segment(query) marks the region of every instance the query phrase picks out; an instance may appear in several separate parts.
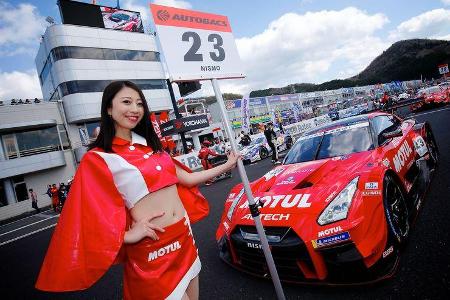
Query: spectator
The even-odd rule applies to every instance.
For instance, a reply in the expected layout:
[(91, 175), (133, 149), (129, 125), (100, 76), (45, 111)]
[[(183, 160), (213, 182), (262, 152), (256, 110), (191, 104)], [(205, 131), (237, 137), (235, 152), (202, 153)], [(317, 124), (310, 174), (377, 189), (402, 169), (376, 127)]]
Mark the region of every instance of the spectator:
[(53, 184), (50, 191), (51, 195), (52, 203), (52, 207), (55, 213), (56, 212), (58, 211), (59, 198), (58, 197), (58, 187), (57, 189), (56, 184)]
[(32, 201), (32, 208), (34, 208), (39, 214), (40, 210), (37, 203), (38, 201), (36, 192), (32, 191), (34, 190), (30, 188), (29, 191), (30, 197)]
[(0, 101), (0, 106), (3, 106), (4, 104), (4, 103), (1, 99)]
[(40, 100), (38, 98), (34, 98), (34, 103), (40, 103)]
[(31, 104), (31, 102), (28, 98), (25, 100), (25, 104)]
[(19, 104), (24, 104), (23, 100), (22, 99), (18, 99), (20, 100), (16, 103)]
[(268, 144), (272, 151), (272, 163), (277, 163), (278, 161), (277, 153), (274, 142), (276, 141), (276, 135), (273, 129), (273, 125), (272, 123), (268, 123), (264, 131), (264, 134), (266, 138)]
[(213, 147), (213, 150), (217, 153), (221, 155), (224, 155), (225, 153), (225, 145), (221, 142), (219, 138), (216, 138), (215, 141), (215, 143)]
[(51, 189), (52, 187), (49, 183), (46, 194), (50, 197), (48, 198), (52, 198)]
[(60, 185), (58, 191), (58, 197), (60, 209), (62, 210), (63, 207), (66, 199), (67, 198), (67, 194), (68, 192), (66, 187), (64, 183), (60, 183)]
[(10, 105), (16, 105), (17, 104), (15, 99), (12, 99), (10, 103)]
[(250, 136), (246, 133), (245, 134), (243, 130), (240, 135), (241, 139), (239, 143), (243, 146), (247, 146), (250, 145), (251, 140)]
[[(209, 160), (209, 156), (218, 156), (218, 154), (214, 151), (208, 148), (211, 144), (207, 139), (205, 139), (202, 144), (201, 148), (198, 154), (198, 158), (200, 159), (204, 170), (207, 170), (212, 168), (212, 166)], [(207, 180), (204, 185), (210, 185), (212, 184), (212, 180)]]

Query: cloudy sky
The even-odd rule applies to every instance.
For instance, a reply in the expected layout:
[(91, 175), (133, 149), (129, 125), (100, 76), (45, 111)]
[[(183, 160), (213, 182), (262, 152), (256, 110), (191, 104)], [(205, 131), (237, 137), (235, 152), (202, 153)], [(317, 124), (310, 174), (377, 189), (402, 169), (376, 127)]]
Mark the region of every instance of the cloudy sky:
[[(150, 2), (228, 16), (247, 78), (238, 80), (224, 80), (220, 82), (222, 92), (229, 92), (245, 94), (253, 90), (284, 86), (288, 84), (304, 82), (319, 83), (333, 79), (350, 77), (362, 71), (373, 59), (398, 40), (414, 38), (432, 38), (450, 40), (450, 0), (290, 0), (268, 1), (252, 0), (240, 1), (236, 0), (190, 1), (161, 0)], [(38, 49), (40, 36), (44, 33), (46, 25), (45, 18), (50, 15), (60, 24), (59, 11), (55, 0), (0, 0), (0, 99), (42, 97), (34, 61)], [(122, 8), (141, 12), (147, 28), (152, 25), (147, 0), (121, 0), (120, 4)], [(212, 90), (208, 83), (204, 83), (202, 91), (196, 95), (212, 95)], [(97, 0), (97, 5), (116, 6), (116, 0)]]

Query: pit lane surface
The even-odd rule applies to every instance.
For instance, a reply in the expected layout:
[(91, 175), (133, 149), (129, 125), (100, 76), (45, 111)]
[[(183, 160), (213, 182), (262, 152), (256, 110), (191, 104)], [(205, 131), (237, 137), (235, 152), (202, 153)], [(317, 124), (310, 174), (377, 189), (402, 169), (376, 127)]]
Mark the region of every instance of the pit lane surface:
[[(410, 234), (410, 239), (402, 253), (400, 265), (394, 277), (387, 281), (367, 286), (344, 287), (305, 286), (282, 284), (287, 299), (442, 299), (447, 299), (450, 292), (450, 180), (450, 124), (450, 107), (418, 113), (416, 118), (420, 121), (430, 121), (441, 153), (440, 164), (415, 225)], [(235, 170), (232, 179), (226, 179), (201, 190), (210, 201), (211, 211), (208, 218), (193, 226), (194, 233), (203, 265), (200, 277), (200, 299), (276, 299), (272, 281), (257, 278), (237, 271), (219, 260), (215, 239), (215, 233), (223, 208), (223, 204), (230, 188), (240, 180)], [(50, 239), (53, 229), (48, 229), (4, 245), (0, 246), (0, 294), (3, 299), (121, 299), (122, 295), (121, 279), (122, 271), (120, 266), (113, 267), (101, 280), (88, 290), (81, 292), (54, 294), (35, 291), (33, 286)], [(272, 168), (270, 160), (265, 160), (245, 167), (251, 181), (259, 177)]]

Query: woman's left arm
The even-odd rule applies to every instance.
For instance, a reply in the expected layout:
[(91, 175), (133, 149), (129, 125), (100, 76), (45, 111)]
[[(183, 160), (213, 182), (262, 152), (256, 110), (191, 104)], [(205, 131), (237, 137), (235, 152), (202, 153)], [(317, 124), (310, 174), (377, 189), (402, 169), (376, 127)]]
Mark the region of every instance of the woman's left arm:
[(236, 166), (237, 160), (241, 158), (242, 155), (231, 152), (227, 155), (228, 159), (226, 163), (210, 169), (191, 173), (189, 173), (178, 166), (176, 166), (177, 177), (178, 177), (180, 183), (188, 187), (192, 187), (198, 185), (211, 179), (229, 170), (234, 168)]

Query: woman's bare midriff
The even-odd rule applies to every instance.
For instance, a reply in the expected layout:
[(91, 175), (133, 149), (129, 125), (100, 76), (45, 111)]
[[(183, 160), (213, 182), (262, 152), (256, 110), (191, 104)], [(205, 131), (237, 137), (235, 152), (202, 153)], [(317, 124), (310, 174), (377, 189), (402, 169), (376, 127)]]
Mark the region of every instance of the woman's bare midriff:
[(160, 217), (152, 219), (151, 222), (156, 225), (162, 227), (166, 227), (177, 222), (185, 216), (185, 210), (179, 197), (176, 185), (173, 185), (148, 194), (139, 200), (130, 211), (133, 220), (136, 221), (150, 217), (156, 213), (164, 212), (164, 215)]

